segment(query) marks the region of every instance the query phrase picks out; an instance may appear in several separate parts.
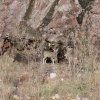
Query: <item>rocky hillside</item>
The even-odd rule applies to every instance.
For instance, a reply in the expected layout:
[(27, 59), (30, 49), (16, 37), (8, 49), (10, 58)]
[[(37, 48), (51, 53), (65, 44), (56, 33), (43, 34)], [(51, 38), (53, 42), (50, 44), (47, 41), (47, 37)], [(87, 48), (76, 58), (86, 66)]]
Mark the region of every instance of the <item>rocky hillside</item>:
[[(0, 100), (59, 100), (100, 100), (100, 84), (99, 86), (100, 78), (97, 77), (100, 75), (100, 68), (99, 70), (100, 62), (100, 0), (0, 0), (0, 72)], [(5, 90), (7, 86), (7, 92)]]
[[(47, 38), (48, 40), (48, 37), (51, 38), (51, 41), (58, 41), (58, 37), (68, 37), (80, 39), (81, 38), (87, 38), (89, 43), (95, 45), (94, 48), (96, 49), (98, 47), (99, 43), (100, 36), (99, 33), (99, 14), (100, 10), (99, 5), (99, 0), (43, 0), (18, 0), (1, 0), (0, 3), (0, 33), (1, 39), (3, 36), (3, 39), (7, 37), (18, 38), (24, 38), (28, 39), (32, 38), (36, 39), (36, 36), (39, 40), (39, 38), (43, 39), (41, 41)], [(72, 41), (78, 42), (78, 40), (72, 39)], [(1, 40), (0, 44), (3, 45), (3, 41)], [(2, 46), (0, 47), (1, 49), (2, 47)], [(62, 39), (65, 40), (67, 39)], [(98, 39), (98, 44), (97, 42)]]

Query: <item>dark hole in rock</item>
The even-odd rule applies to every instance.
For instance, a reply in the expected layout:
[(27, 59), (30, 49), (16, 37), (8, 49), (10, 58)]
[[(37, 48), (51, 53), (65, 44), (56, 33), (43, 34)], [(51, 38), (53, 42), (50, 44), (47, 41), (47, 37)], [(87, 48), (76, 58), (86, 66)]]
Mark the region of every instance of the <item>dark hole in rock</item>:
[(85, 11), (82, 11), (78, 16), (76, 19), (77, 19), (78, 24), (80, 24), (80, 26), (83, 22), (83, 20), (85, 13)]
[(52, 63), (52, 59), (49, 57), (48, 57), (45, 59), (46, 63)]
[(57, 54), (57, 59), (59, 64), (60, 62), (61, 61), (65, 58), (64, 53), (65, 55), (64, 50), (63, 48), (59, 48)]
[(78, 0), (80, 5), (81, 5), (82, 9), (86, 9), (90, 4), (93, 0)]

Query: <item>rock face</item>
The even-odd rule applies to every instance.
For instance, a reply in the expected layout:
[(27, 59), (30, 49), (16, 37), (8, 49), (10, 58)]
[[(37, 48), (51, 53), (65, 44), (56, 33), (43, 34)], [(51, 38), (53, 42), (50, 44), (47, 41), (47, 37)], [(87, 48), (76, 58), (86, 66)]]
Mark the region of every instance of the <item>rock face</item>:
[[(90, 3), (94, 2), (90, 0), (86, 1), (86, 0), (66, 0), (2, 0), (0, 4), (0, 13), (1, 17), (0, 18), (0, 33), (6, 33), (11, 34), (11, 32), (14, 36), (14, 34), (18, 34), (18, 29), (21, 22), (21, 21), (25, 21), (27, 25), (34, 29), (36, 29), (42, 27), (47, 29), (47, 30), (52, 28), (62, 30), (60, 29), (66, 28), (66, 29), (70, 28), (74, 28), (77, 26), (78, 26), (79, 21), (77, 21), (77, 18), (79, 16), (80, 19), (78, 19), (79, 20), (85, 20), (85, 17), (87, 12), (91, 13), (91, 18), (96, 15), (98, 14), (99, 16), (99, 1), (95, 0), (94, 5)], [(82, 2), (84, 6), (85, 4), (85, 7), (81, 5)], [(96, 10), (97, 8), (98, 10), (98, 11)], [(81, 17), (83, 16), (84, 18)], [(82, 25), (82, 22), (81, 23)]]
[[(44, 39), (48, 38), (48, 40), (56, 41), (57, 42), (59, 40), (64, 40), (62, 41), (67, 42), (69, 41), (65, 41), (70, 37), (72, 38), (74, 36), (75, 38), (79, 38), (79, 39), (85, 36), (89, 39), (89, 43), (94, 46), (93, 47), (97, 52), (100, 47), (99, 41), (100, 37), (100, 32), (99, 34), (100, 28), (99, 29), (100, 23), (100, 1), (98, 0), (1, 0), (0, 3), (0, 33), (1, 37), (6, 35), (16, 37), (14, 36), (21, 37), (31, 37), (36, 38), (35, 36), (43, 36), (42, 39)], [(66, 39), (61, 39), (63, 38), (61, 37), (66, 37)], [(0, 42), (1, 44), (3, 43), (1, 42)], [(91, 49), (89, 48), (88, 48), (89, 50)]]

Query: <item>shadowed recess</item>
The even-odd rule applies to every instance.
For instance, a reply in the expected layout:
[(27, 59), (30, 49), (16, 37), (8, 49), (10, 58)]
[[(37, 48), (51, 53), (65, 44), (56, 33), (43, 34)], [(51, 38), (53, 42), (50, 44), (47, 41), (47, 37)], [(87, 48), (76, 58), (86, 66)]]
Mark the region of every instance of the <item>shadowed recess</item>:
[(86, 9), (90, 4), (92, 1), (95, 1), (93, 0), (78, 0), (80, 5), (81, 5), (82, 9)]
[(48, 57), (44, 60), (46, 60), (46, 63), (52, 63), (52, 59), (49, 57)]
[(78, 24), (82, 25), (80, 24), (82, 24), (85, 13), (85, 11), (82, 11), (78, 16), (76, 19), (77, 19)]

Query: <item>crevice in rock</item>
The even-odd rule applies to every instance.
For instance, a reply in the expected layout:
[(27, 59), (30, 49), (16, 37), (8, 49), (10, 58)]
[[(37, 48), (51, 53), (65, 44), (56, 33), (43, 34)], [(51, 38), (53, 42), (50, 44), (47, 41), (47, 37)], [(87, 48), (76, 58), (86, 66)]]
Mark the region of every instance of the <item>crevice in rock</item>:
[(41, 23), (40, 27), (44, 27), (48, 25), (52, 19), (53, 13), (54, 15), (55, 7), (59, 4), (57, 3), (61, 0), (55, 0), (53, 4), (52, 4), (50, 9), (47, 14), (44, 18), (42, 24)]
[(86, 9), (90, 6), (88, 5), (91, 5), (91, 2), (95, 0), (78, 0), (80, 5), (81, 5), (82, 9)]
[(92, 8), (92, 6), (91, 6), (94, 0), (78, 0), (80, 5), (81, 5), (82, 9), (82, 12), (79, 13), (78, 17), (76, 17), (77, 21), (79, 25), (82, 25), (84, 16), (85, 16), (85, 13), (90, 11)]
[(65, 59), (66, 48), (65, 48), (63, 43), (61, 42), (60, 41), (58, 45), (57, 49), (58, 47), (57, 55), (57, 59), (58, 63), (59, 63)]
[(79, 25), (82, 25), (83, 20), (85, 13), (85, 11), (82, 11), (78, 16), (77, 18), (76, 18)]
[(92, 7), (93, 6), (91, 6), (94, 0), (78, 0), (80, 5), (81, 5), (82, 9), (82, 12), (79, 13), (78, 17), (76, 17), (78, 24), (82, 25), (83, 19), (85, 15), (85, 13), (91, 11)]
[(23, 18), (24, 20), (28, 20), (29, 19), (32, 12), (33, 7), (35, 2), (35, 0), (30, 0), (30, 2), (27, 10), (26, 11), (25, 16)]

